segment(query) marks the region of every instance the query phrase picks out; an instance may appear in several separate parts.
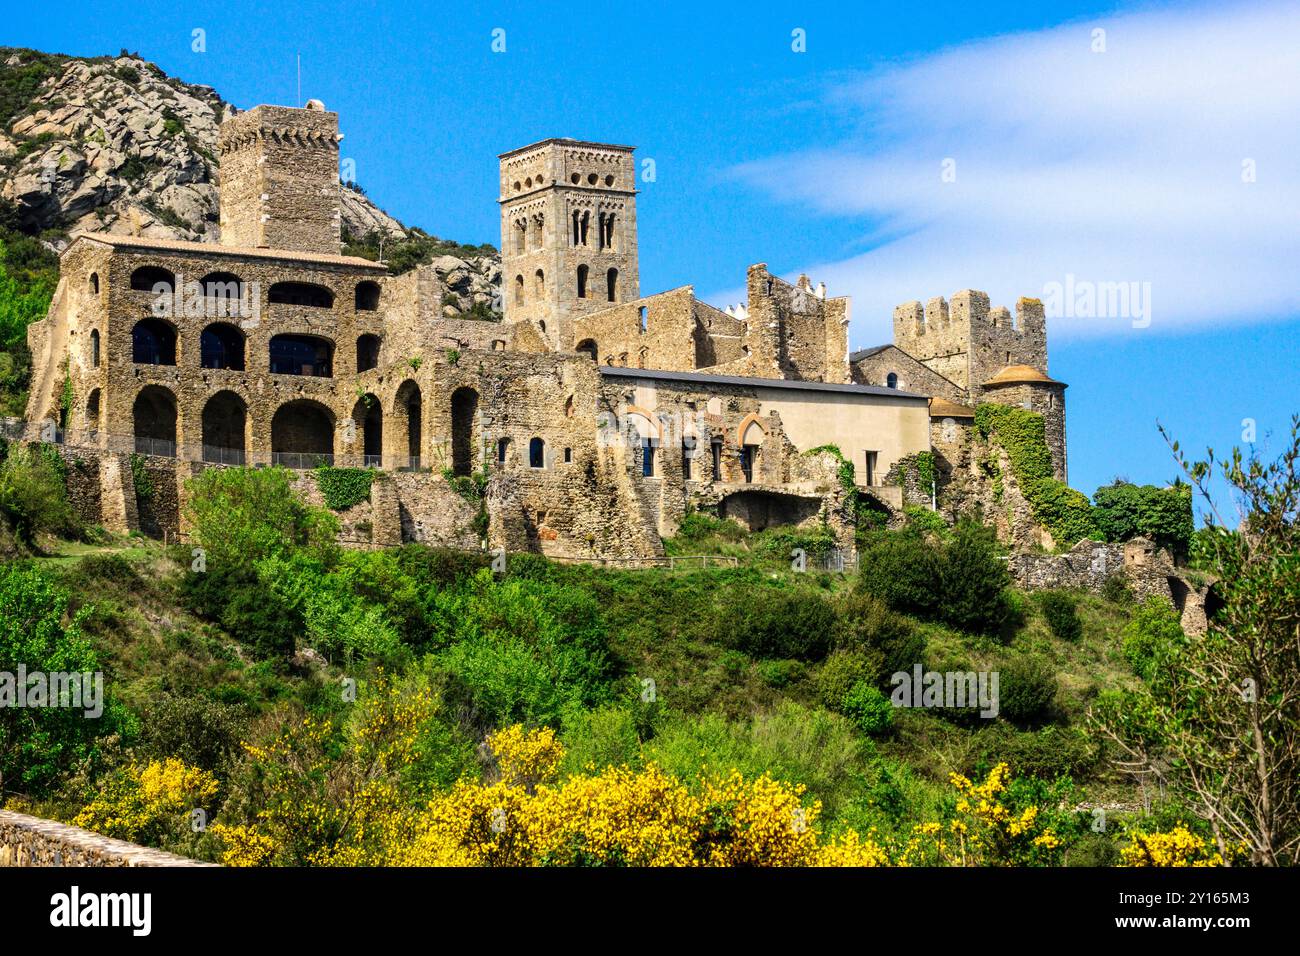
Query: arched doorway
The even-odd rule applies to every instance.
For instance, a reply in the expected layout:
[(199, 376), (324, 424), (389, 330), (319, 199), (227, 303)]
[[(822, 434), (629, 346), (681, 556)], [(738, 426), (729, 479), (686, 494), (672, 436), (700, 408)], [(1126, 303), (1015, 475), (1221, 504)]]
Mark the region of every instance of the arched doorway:
[(141, 390), (133, 404), (133, 420), (135, 451), (139, 454), (175, 457), (177, 437), (177, 409), (175, 395), (165, 387), (150, 384)]
[(233, 392), (222, 390), (208, 400), (202, 411), (202, 459), (206, 462), (234, 465), (243, 465), (245, 460), (247, 411), (245, 401)]
[(477, 415), (478, 395), (474, 389), (467, 387), (455, 389), (451, 398), (452, 440), (452, 467), (455, 475), (468, 475), (473, 471), (475, 444), (475, 428)]
[(292, 468), (311, 468), (333, 463), (334, 416), (324, 405), (308, 399), (299, 399), (284, 404), (275, 413), (272, 420), (272, 463)]
[(418, 383), (408, 379), (397, 390), (395, 412), (404, 420), (406, 428), (406, 453), (409, 458), (408, 468), (417, 469), (421, 466), (422, 432), (422, 395)]
[(352, 417), (360, 434), (363, 463), (363, 467), (382, 467), (383, 442), (382, 425), (383, 415), (380, 401), (372, 394), (367, 393), (359, 399), (353, 409)]

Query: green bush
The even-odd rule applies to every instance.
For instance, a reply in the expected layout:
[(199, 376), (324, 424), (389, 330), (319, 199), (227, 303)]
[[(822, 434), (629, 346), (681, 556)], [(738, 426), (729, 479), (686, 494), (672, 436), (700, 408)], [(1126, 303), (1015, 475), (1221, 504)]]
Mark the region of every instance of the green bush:
[(859, 586), (841, 597), (836, 605), (835, 647), (865, 655), (877, 668), (870, 679), (883, 685), (891, 673), (910, 670), (914, 664), (924, 659), (925, 638), (909, 619), (889, 609), (885, 603)]
[(292, 606), (260, 580), (254, 568), (219, 563), (204, 572), (187, 572), (181, 579), (181, 594), (186, 604), (194, 613), (216, 622), (232, 637), (251, 649), (257, 659), (283, 659), (293, 654), (297, 638), (306, 628), (301, 610)]
[(1050, 664), (1041, 658), (1029, 656), (1017, 656), (999, 669), (999, 715), (1014, 723), (1029, 724), (1039, 721), (1046, 717), (1051, 709), (1057, 693), (1057, 682), (1055, 674)]
[(250, 724), (246, 705), (225, 703), (199, 695), (187, 696), (163, 692), (150, 698), (141, 715), (140, 749), (142, 757), (161, 760), (174, 756), (189, 765), (226, 775), (233, 763), (243, 755), (242, 741), (247, 737)]
[(1105, 600), (1114, 604), (1125, 605), (1133, 603), (1134, 596), (1125, 574), (1117, 571), (1111, 574), (1103, 581), (1100, 591), (1100, 596)]
[(940, 618), (950, 626), (973, 633), (998, 634), (1019, 623), (1015, 617), (1015, 608), (1009, 597), (1010, 579), (1005, 563), (998, 559), (994, 531), (972, 521), (963, 521), (955, 528), (952, 542), (944, 549), (940, 570)]
[(44, 453), (41, 449), (31, 447), (23, 449), (11, 449), (0, 465), (0, 513), (12, 529), (16, 539), (26, 547), (34, 547), (39, 534), (73, 536), (79, 533), (79, 524), (68, 500), (65, 484), (65, 466), (56, 453)]
[(842, 712), (845, 700), (856, 685), (863, 682), (872, 683), (878, 682), (883, 669), (878, 652), (869, 652), (840, 650), (831, 654), (820, 667), (815, 679), (818, 695), (824, 706), (831, 710)]
[(304, 548), (327, 560), (337, 551), (335, 540), (339, 527), (337, 519), (326, 510), (309, 506), (293, 491), (290, 471), (283, 468), (261, 469), (238, 467), (206, 470), (188, 481), (189, 501), (187, 512), (194, 529), (194, 541), (205, 550), (207, 569), (230, 572), (234, 569), (251, 570), (256, 561)]
[(841, 707), (844, 713), (855, 721), (857, 725), (864, 733), (874, 736), (888, 732), (892, 726), (894, 708), (890, 700), (876, 686), (861, 680), (852, 687), (843, 700)]
[(1095, 518), (1098, 529), (1107, 541), (1122, 542), (1138, 536), (1144, 536), (1178, 556), (1188, 555), (1194, 532), (1190, 486), (1179, 481), (1166, 489), (1150, 485), (1139, 486), (1118, 479), (1112, 484), (1098, 488), (1093, 497)]
[(1082, 635), (1082, 624), (1077, 611), (1077, 600), (1073, 595), (1059, 591), (1046, 591), (1036, 595), (1039, 607), (1053, 635), (1060, 640), (1072, 642), (1077, 641)]
[[(103, 679), (103, 712), (95, 717), (86, 713), (93, 703), (83, 695), (84, 708), (65, 706), (14, 706), (13, 699), (0, 706), (0, 779), (9, 793), (21, 789), (34, 796), (46, 793), (62, 773), (92, 769), (102, 751), (102, 741), (128, 727), (127, 714), (108, 697), (109, 680)], [(69, 615), (69, 595), (38, 571), (20, 564), (0, 564), (0, 672), (16, 676), (21, 665), (29, 675), (39, 672), (90, 673), (103, 672), (96, 652), (80, 627), (90, 608)], [(19, 689), (11, 684), (4, 693), (15, 696)]]
[(927, 617), (934, 615), (939, 602), (940, 550), (918, 531), (910, 529), (901, 532), (880, 531), (864, 534), (859, 553), (860, 587), (878, 597), (895, 610)]
[(799, 680), (804, 674), (805, 666), (801, 661), (793, 660), (765, 660), (758, 663), (757, 670), (761, 680), (768, 686), (774, 688), (783, 688)]
[(822, 659), (828, 652), (836, 621), (835, 612), (830, 602), (818, 593), (805, 590), (779, 591), (769, 587), (743, 588), (731, 588), (715, 607), (712, 625), (715, 639), (724, 644), (741, 650), (754, 657), (813, 661)]
[(1151, 596), (1139, 607), (1125, 626), (1121, 636), (1122, 646), (1125, 658), (1134, 672), (1150, 684), (1156, 684), (1166, 677), (1168, 668), (1172, 666), (1185, 637), (1178, 612), (1168, 600), (1159, 596)]

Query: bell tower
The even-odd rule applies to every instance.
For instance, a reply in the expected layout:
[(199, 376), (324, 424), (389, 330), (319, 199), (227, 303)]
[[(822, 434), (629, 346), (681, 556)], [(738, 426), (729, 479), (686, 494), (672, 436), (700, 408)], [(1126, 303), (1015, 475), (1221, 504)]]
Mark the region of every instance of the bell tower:
[(500, 155), (501, 256), (504, 313), (507, 323), (530, 322), (553, 350), (572, 351), (572, 318), (640, 298), (637, 247), (635, 169), (632, 147), (550, 138)]

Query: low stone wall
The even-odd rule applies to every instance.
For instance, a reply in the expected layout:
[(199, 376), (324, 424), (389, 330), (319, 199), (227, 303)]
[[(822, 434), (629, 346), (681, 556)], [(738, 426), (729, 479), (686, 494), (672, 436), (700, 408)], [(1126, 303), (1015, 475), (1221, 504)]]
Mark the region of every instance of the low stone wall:
[(14, 812), (0, 810), (0, 867), (120, 867), (169, 866), (194, 867), (215, 865), (110, 838), (79, 828)]

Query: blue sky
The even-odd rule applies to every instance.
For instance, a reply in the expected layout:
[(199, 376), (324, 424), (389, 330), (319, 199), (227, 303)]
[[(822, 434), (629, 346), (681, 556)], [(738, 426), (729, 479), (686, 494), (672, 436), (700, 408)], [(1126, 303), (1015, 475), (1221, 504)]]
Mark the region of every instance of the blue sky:
[[(853, 347), (888, 342), (892, 305), (977, 287), (1009, 307), (1019, 295), (1043, 296), (1052, 283), (1130, 283), (1144, 307), (1113, 316), (1050, 316), (1051, 373), (1068, 383), (1070, 482), (1087, 493), (1118, 475), (1143, 483), (1169, 480), (1175, 467), (1154, 425), (1161, 420), (1191, 449), (1242, 444), (1243, 420), (1253, 419), (1260, 442), (1286, 431), (1300, 377), (1300, 222), (1300, 64), (1300, 12), (1281, 4), (938, 3), (768, 4), (483, 4), (452, 8), (423, 5), (228, 1), (216, 4), (98, 2), (83, 15), (56, 17), (30, 3), (8, 13), (1, 43), (83, 55), (132, 50), (187, 81), (210, 84), (239, 107), (297, 101), (296, 57), (302, 56), (302, 93), (338, 111), (359, 182), (389, 213), (447, 239), (498, 243), (495, 154), (544, 137), (563, 136), (631, 144), (656, 165), (638, 200), (642, 294), (691, 283), (702, 297), (720, 304), (740, 300), (745, 267), (761, 260), (784, 276), (806, 272), (853, 299)], [(505, 30), (505, 53), (491, 51), (496, 29)], [(206, 52), (191, 49), (195, 29), (205, 31)], [(794, 30), (804, 30), (805, 52), (795, 52)]]

